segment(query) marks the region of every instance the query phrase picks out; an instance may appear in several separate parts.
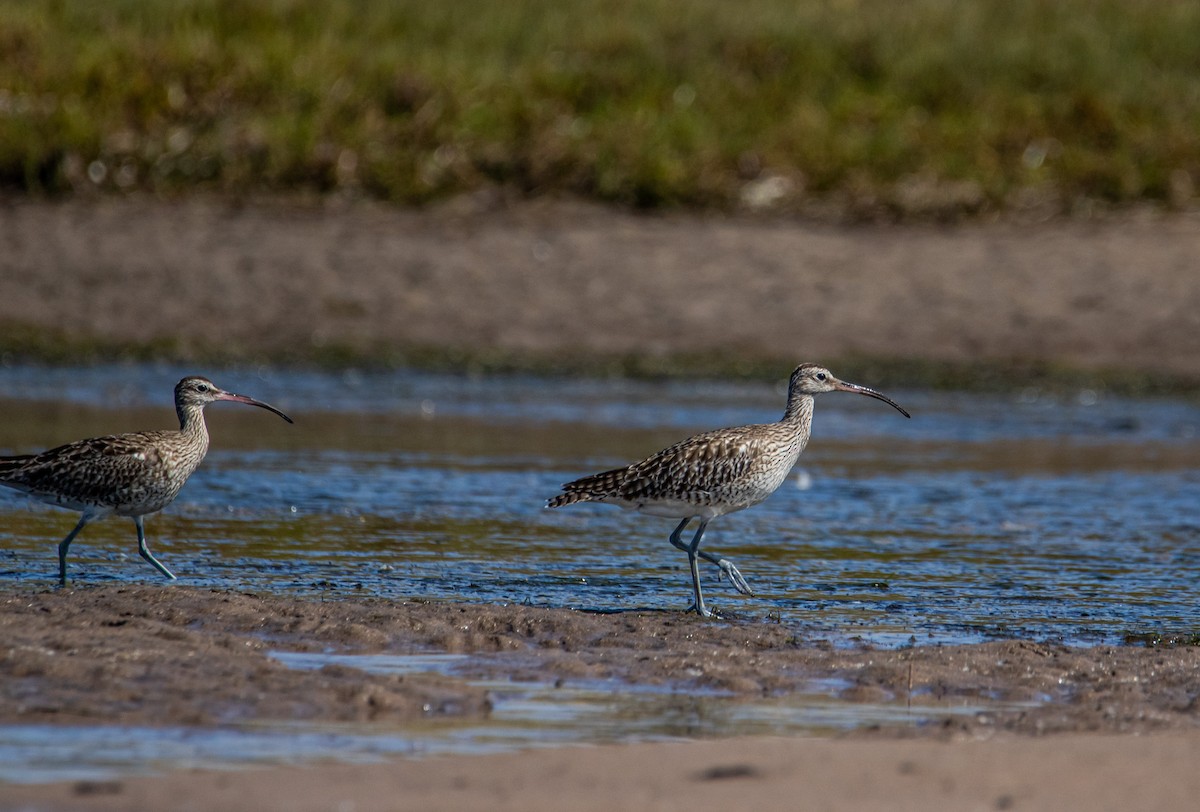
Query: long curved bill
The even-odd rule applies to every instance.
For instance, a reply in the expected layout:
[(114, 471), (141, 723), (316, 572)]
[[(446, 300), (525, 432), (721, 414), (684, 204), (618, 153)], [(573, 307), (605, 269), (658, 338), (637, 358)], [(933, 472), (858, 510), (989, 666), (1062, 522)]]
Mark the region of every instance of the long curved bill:
[(907, 418), (911, 418), (911, 415), (903, 408), (883, 394), (875, 390), (859, 385), (838, 380), (833, 382), (834, 387), (839, 390), (863, 395), (878, 399), (890, 405), (901, 413)]
[(280, 410), (266, 403), (248, 396), (222, 391), (218, 397), (218, 400), (235, 402), (247, 404), (262, 408), (274, 413), (289, 423), (295, 423), (292, 419)]

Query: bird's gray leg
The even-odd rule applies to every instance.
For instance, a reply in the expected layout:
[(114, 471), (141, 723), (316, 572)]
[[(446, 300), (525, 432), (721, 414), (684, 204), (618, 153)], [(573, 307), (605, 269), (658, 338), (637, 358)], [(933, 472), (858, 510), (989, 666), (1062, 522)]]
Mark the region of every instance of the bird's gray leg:
[(670, 537), (670, 543), (678, 549), (682, 551), (687, 552), (689, 548), (686, 544), (682, 542), (680, 536), (683, 530), (691, 520), (691, 516), (682, 520), (672, 533)]
[(710, 616), (703, 604), (699, 578), (698, 566), (696, 558), (696, 546), (706, 524), (702, 522), (691, 547), (683, 542), (680, 537), (682, 532), (691, 520), (691, 517), (685, 517), (677, 526), (670, 536), (670, 541), (672, 545), (688, 554), (690, 570), (692, 575), (695, 598), (694, 602), (687, 611), (695, 610), (703, 616)]
[(77, 524), (69, 534), (62, 540), (58, 546), (59, 569), (60, 585), (65, 586), (67, 582), (66, 567), (66, 558), (69, 547), (75, 537), (89, 522), (91, 517), (86, 513), (84, 513)]
[(692, 541), (687, 549), (695, 596), (695, 603), (693, 608), (703, 617), (712, 617), (712, 612), (704, 606), (698, 568), (698, 552), (701, 540), (708, 522), (702, 519)]
[(176, 579), (172, 572), (161, 563), (152, 555), (147, 546), (145, 539), (143, 521), (143, 517), (140, 516), (133, 518), (137, 529), (140, 555), (153, 566), (163, 575), (172, 580)]
[[(712, 553), (705, 551), (697, 551), (696, 555), (717, 566), (724, 575), (728, 577), (732, 584), (739, 593), (750, 596), (754, 595), (747, 582), (733, 563)], [(685, 552), (689, 551), (689, 547), (683, 543), (680, 537), (681, 532), (691, 519), (690, 517), (682, 520), (671, 535), (670, 540), (673, 546)]]

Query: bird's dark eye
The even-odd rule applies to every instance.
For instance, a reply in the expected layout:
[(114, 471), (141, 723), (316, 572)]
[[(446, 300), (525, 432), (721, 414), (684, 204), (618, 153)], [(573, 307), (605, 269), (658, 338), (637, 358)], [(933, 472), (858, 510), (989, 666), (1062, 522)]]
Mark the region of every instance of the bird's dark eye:
[(815, 378), (820, 381), (825, 381), (827, 377), (825, 372), (817, 372)]

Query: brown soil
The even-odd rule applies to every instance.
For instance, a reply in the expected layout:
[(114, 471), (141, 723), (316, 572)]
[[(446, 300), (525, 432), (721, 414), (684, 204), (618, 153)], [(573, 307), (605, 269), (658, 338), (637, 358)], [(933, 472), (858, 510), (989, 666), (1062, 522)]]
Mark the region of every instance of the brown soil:
[(696, 215), (638, 215), (577, 203), (545, 201), (505, 206), (492, 197), (474, 197), (423, 212), (359, 203), (233, 205), (209, 200), (165, 202), (144, 198), (49, 203), (10, 201), (0, 208), (0, 339), (34, 344), (47, 331), (74, 347), (140, 347), (185, 358), (214, 353), (233, 358), (413, 357), (413, 352), (553, 361), (572, 359), (686, 357), (791, 365), (799, 361), (876, 358), (979, 364), (1020, 360), (1090, 369), (1132, 368), (1200, 380), (1200, 215), (1130, 214), (1101, 222), (979, 223), (950, 227), (841, 226)]
[(859, 735), (905, 736), (1002, 730), (1026, 734), (1091, 731), (1134, 732), (1196, 729), (1200, 724), (1200, 648), (1101, 647), (1084, 649), (1019, 641), (892, 650), (848, 649), (806, 644), (803, 630), (755, 619), (712, 621), (679, 612), (586, 613), (567, 609), (368, 600), (321, 600), (154, 586), (106, 586), (44, 592), (10, 588), (0, 595), (0, 721), (202, 724), (263, 720), (399, 720), (448, 715), (480, 716), (489, 712), (485, 693), (454, 676), (375, 676), (340, 666), (313, 671), (292, 670), (267, 657), (267, 650), (486, 653), (496, 655), (468, 662), (461, 676), (539, 681), (609, 679), (631, 684), (670, 685), (674, 690), (711, 689), (753, 698), (804, 691), (816, 680), (838, 679), (845, 702), (903, 701), (915, 706), (942, 707), (968, 698), (988, 706), (994, 699), (1033, 704), (1027, 708), (1006, 705), (935, 728), (875, 728)]

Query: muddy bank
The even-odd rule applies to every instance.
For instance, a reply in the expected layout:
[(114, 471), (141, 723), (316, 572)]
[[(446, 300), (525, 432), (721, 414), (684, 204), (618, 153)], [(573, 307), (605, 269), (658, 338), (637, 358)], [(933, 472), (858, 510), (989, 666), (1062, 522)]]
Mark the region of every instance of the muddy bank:
[(488, 703), (484, 692), (450, 678), (367, 675), (352, 669), (329, 667), (316, 671), (291, 670), (266, 656), (271, 647), (303, 649), (331, 638), (350, 646), (358, 637), (379, 643), (387, 639), (382, 633), (330, 611), (290, 610), (283, 604), (243, 595), (180, 590), (86, 588), (47, 594), (8, 590), (0, 602), (0, 721), (124, 724), (197, 725), (245, 722), (261, 719), (327, 721), (411, 720), (419, 717), (486, 714)]
[[(836, 680), (838, 697), (847, 702), (898, 702), (931, 707), (967, 700), (1020, 702), (930, 727), (861, 730), (855, 735), (912, 736), (978, 735), (999, 730), (1021, 734), (1194, 730), (1200, 723), (1195, 675), (1200, 667), (1200, 648), (1068, 647), (1023, 641), (886, 650), (838, 648), (806, 639), (805, 630), (751, 617), (714, 622), (675, 612), (590, 613), (534, 607), (293, 598), (154, 586), (101, 586), (49, 591), (7, 588), (0, 600), (0, 721), (189, 725), (258, 720), (406, 720), (425, 717), (482, 716), (489, 712), (486, 694), (463, 680), (480, 677), (550, 682), (603, 678), (631, 684), (670, 685), (675, 691), (718, 690), (749, 699), (804, 690), (818, 680)], [(290, 670), (266, 656), (270, 650), (413, 653), (424, 652), (489, 653), (450, 676), (380, 676), (338, 666), (310, 672)]]
[(10, 200), (0, 205), (0, 350), (62, 361), (112, 354), (199, 360), (360, 362), (370, 358), (391, 363), (481, 361), (553, 368), (577, 363), (688, 364), (691, 370), (788, 369), (800, 360), (876, 364), (870, 378), (890, 384), (888, 361), (907, 364), (906, 376), (927, 362), (952, 365), (968, 376), (988, 367), (1112, 370), (1134, 382), (1159, 374), (1200, 381), (1200, 275), (1196, 271), (1200, 216), (1131, 213), (1096, 222), (979, 223), (950, 227), (837, 226), (791, 221), (691, 215), (644, 216), (573, 202), (541, 201), (512, 205), (490, 198), (468, 198), (430, 210), (400, 210), (369, 204), (228, 203), (203, 198), (174, 203), (136, 197), (51, 203)]

